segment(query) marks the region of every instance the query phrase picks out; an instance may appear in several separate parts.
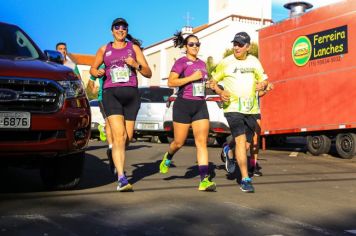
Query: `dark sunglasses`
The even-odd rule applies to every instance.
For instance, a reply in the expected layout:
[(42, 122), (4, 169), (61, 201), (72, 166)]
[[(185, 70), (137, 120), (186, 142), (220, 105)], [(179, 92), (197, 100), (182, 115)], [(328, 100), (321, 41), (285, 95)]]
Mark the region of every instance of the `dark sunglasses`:
[(114, 25), (114, 29), (117, 30), (121, 30), (119, 29), (124, 30), (126, 31), (127, 30), (127, 26), (123, 25)]
[(200, 47), (201, 43), (199, 42), (193, 43), (195, 42), (190, 42), (186, 44), (190, 47), (193, 47), (195, 44), (196, 47)]
[(237, 42), (233, 42), (233, 46), (236, 47), (237, 46), (241, 48), (245, 46), (245, 44), (243, 43)]

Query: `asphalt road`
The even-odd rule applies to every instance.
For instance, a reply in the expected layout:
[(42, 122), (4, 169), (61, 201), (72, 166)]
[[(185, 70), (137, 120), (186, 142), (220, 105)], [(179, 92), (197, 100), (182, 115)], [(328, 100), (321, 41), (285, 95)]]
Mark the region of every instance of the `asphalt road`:
[(158, 167), (160, 160), (167, 148), (167, 144), (156, 144), (145, 142), (137, 142), (132, 144), (127, 152), (126, 170), (135, 192), (121, 193), (116, 191), (116, 181), (109, 173), (104, 144), (97, 141), (91, 141), (87, 152), (85, 168), (81, 183), (76, 190), (51, 192), (45, 191), (40, 180), (38, 170), (22, 170), (13, 168), (1, 173), (0, 210), (0, 235), (121, 235), (289, 235), (353, 235), (351, 230), (356, 230), (356, 159), (346, 160), (330, 156), (314, 157), (290, 146), (282, 150), (273, 150), (263, 151), (260, 156), (263, 176), (253, 178), (256, 193), (244, 193), (240, 190), (236, 180), (236, 175), (228, 176), (220, 159), (220, 147), (209, 147), (210, 165), (217, 187), (217, 192), (199, 192), (197, 188), (199, 183), (199, 174), (196, 166), (195, 149), (192, 144), (187, 144), (174, 156), (174, 165), (166, 175), (158, 174)]

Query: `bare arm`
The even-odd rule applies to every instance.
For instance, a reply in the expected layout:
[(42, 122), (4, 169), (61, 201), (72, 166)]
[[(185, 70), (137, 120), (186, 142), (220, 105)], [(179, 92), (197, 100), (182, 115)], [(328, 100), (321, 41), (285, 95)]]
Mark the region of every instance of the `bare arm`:
[(202, 77), (202, 72), (198, 70), (199, 71), (196, 71), (191, 75), (187, 77), (181, 78), (179, 78), (179, 74), (175, 72), (171, 72), (168, 78), (168, 86), (171, 87), (179, 87), (184, 85), (193, 81), (200, 80)]
[(105, 45), (98, 49), (96, 56), (92, 65), (90, 69), (90, 74), (96, 78), (102, 77), (105, 73), (105, 70), (103, 69), (98, 69), (99, 67), (103, 62), (104, 54), (106, 49), (106, 45)]
[(227, 91), (223, 89), (221, 89), (215, 80), (211, 79), (209, 85), (211, 89), (215, 91), (219, 96), (220, 94), (221, 99), (225, 102), (229, 101), (230, 97), (230, 93)]
[(134, 68), (137, 70), (139, 69), (139, 66), (141, 66), (141, 70), (138, 71), (146, 78), (150, 78), (152, 77), (152, 73), (150, 68), (141, 49), (137, 45), (133, 45), (133, 48), (136, 54), (136, 61), (131, 57), (127, 57), (129, 58), (125, 59), (125, 63)]

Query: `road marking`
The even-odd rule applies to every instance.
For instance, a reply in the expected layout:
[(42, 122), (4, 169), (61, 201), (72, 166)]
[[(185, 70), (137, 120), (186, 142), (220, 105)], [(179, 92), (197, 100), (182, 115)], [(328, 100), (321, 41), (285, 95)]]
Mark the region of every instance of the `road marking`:
[(349, 233), (354, 234), (356, 235), (356, 230), (344, 230)]

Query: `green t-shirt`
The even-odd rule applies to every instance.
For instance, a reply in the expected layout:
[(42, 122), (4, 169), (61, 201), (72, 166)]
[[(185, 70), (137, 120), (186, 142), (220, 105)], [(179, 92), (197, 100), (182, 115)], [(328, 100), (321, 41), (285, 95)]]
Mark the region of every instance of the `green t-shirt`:
[(222, 60), (218, 65), (215, 70), (212, 74), (213, 79), (218, 82), (222, 81), (225, 90), (230, 92), (230, 101), (224, 103), (224, 112), (239, 112), (245, 114), (257, 114), (260, 112), (258, 100), (256, 96), (256, 84), (263, 81), (267, 79), (267, 75), (265, 74), (261, 64), (257, 58), (252, 55), (248, 55), (245, 60), (239, 60), (234, 57), (234, 55), (230, 55)]
[[(90, 80), (94, 81), (95, 83), (96, 79), (99, 79), (99, 86), (98, 97), (98, 101), (102, 101), (103, 86), (104, 82), (104, 76), (99, 78), (97, 78), (91, 75), (90, 78)], [(105, 69), (105, 64), (101, 64), (98, 69)]]

